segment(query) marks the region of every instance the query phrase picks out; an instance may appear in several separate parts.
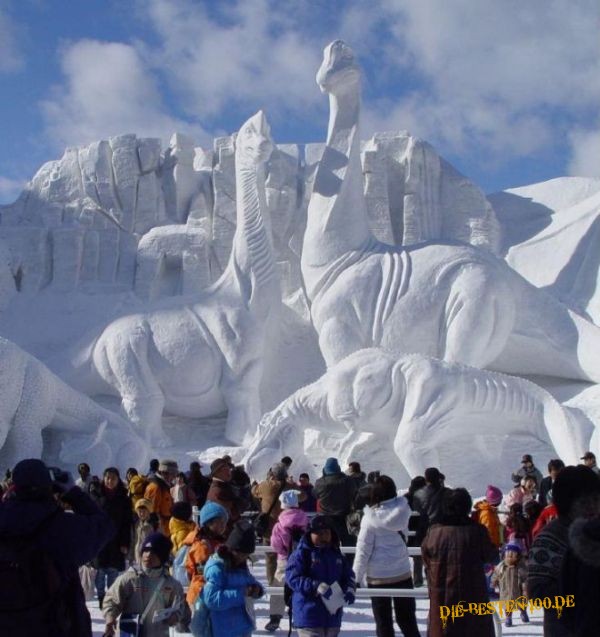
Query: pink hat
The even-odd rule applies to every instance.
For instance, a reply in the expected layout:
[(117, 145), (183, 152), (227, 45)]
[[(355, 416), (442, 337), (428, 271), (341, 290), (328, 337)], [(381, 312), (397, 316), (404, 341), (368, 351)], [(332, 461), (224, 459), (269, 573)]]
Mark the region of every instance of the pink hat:
[(495, 506), (499, 504), (502, 500), (503, 495), (500, 489), (492, 485), (488, 485), (486, 491), (486, 498), (487, 502)]

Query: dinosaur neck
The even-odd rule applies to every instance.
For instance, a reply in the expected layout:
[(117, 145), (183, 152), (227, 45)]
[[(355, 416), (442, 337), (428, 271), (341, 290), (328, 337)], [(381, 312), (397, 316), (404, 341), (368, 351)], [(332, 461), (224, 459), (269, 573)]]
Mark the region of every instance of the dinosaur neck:
[(341, 96), (330, 95), (330, 115), (326, 147), (316, 172), (314, 186), (308, 206), (307, 225), (303, 244), (302, 265), (305, 282), (309, 294), (331, 262), (349, 251), (361, 249), (371, 238), (363, 189), (363, 178), (360, 160), (360, 143), (358, 131), (360, 104), (360, 92), (357, 88)]
[(269, 288), (278, 285), (274, 263), (272, 248), (265, 224), (266, 199), (264, 170), (262, 166), (246, 165), (236, 155), (236, 228), (229, 267), (233, 269), (247, 303), (256, 301), (259, 294)]

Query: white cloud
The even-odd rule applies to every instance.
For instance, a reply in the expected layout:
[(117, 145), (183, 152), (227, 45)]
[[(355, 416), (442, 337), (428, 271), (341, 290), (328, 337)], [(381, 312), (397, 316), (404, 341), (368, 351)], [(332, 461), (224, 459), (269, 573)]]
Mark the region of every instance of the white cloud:
[(21, 30), (7, 14), (0, 9), (0, 73), (11, 73), (22, 69), (24, 65), (24, 58), (19, 46), (19, 39)]
[(0, 203), (12, 203), (18, 196), (24, 187), (26, 182), (24, 180), (14, 179), (0, 175)]
[(568, 171), (570, 175), (590, 177), (600, 177), (600, 129), (594, 130), (578, 130), (573, 132), (570, 136), (572, 155), (569, 162)]
[(134, 47), (127, 44), (82, 40), (65, 46), (61, 53), (61, 68), (65, 78), (64, 84), (54, 87), (50, 98), (41, 103), (47, 134), (58, 146), (84, 144), (110, 136), (133, 132), (142, 136), (153, 136), (168, 139), (175, 130), (192, 135), (196, 141), (205, 143), (208, 139), (200, 126), (175, 118), (168, 114), (153, 76)]

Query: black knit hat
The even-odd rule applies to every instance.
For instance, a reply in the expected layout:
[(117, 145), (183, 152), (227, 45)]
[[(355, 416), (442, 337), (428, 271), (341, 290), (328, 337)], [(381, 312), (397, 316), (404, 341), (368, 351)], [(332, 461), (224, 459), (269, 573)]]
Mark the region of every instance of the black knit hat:
[(308, 531), (312, 533), (317, 533), (323, 530), (334, 530), (334, 526), (333, 522), (329, 516), (323, 515), (318, 515), (311, 519), (309, 524)]
[(192, 507), (190, 503), (183, 501), (173, 503), (171, 511), (172, 517), (178, 520), (185, 521), (190, 521), (192, 514)]
[(225, 543), (228, 548), (248, 555), (254, 553), (256, 546), (256, 537), (254, 528), (252, 524), (246, 520), (239, 520), (234, 526)]
[(171, 540), (160, 532), (156, 532), (147, 536), (142, 545), (140, 553), (144, 553), (146, 551), (151, 551), (159, 558), (162, 564), (166, 563), (169, 559), (170, 553), (173, 546)]

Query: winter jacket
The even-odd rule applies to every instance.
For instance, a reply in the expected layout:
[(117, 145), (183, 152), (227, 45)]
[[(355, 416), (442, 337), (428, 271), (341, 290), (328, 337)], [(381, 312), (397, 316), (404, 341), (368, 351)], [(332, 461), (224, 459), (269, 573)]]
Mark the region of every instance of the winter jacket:
[(171, 513), (173, 502), (170, 491), (169, 485), (159, 476), (153, 476), (150, 480), (148, 485), (145, 490), (144, 497), (152, 502), (153, 508), (153, 512), (157, 514), (159, 518), (159, 529), (164, 535), (169, 536), (169, 521), (171, 517)]
[(271, 547), (276, 551), (278, 558), (283, 560), (287, 558), (291, 550), (293, 541), (293, 529), (301, 529), (303, 535), (307, 528), (309, 520), (305, 512), (298, 508), (293, 508), (289, 509), (284, 509), (279, 516), (277, 522), (273, 528), (270, 539)]
[(513, 504), (518, 503), (524, 505), (528, 502), (535, 499), (535, 495), (525, 491), (521, 486), (514, 488), (508, 492), (504, 498), (503, 502), (504, 506), (501, 508), (508, 510)]
[(544, 508), (550, 504), (548, 500), (548, 494), (551, 492), (553, 484), (551, 476), (547, 476), (542, 479), (541, 483), (538, 483), (538, 501), (543, 508)]
[(92, 497), (101, 509), (107, 513), (111, 519), (116, 530), (115, 536), (101, 549), (93, 562), (94, 568), (114, 568), (120, 571), (125, 570), (125, 558), (127, 554), (122, 552), (121, 547), (129, 550), (131, 539), (131, 531), (133, 523), (133, 515), (130, 502), (124, 485), (121, 483), (111, 492), (101, 483), (90, 491)]
[(390, 582), (408, 578), (411, 574), (411, 566), (407, 546), (399, 531), (406, 537), (408, 532), (408, 522), (411, 512), (405, 497), (397, 497), (381, 502), (378, 506), (370, 507), (365, 507), (357, 543), (356, 552), (353, 565), (357, 582), (362, 582), (365, 576), (370, 580), (377, 580), (384, 579)]
[(240, 637), (252, 632), (255, 626), (253, 617), (247, 606), (252, 604), (251, 600), (246, 600), (246, 588), (251, 585), (261, 585), (245, 566), (241, 567), (232, 567), (228, 561), (215, 554), (209, 558), (204, 570), (205, 583), (201, 593), (202, 598), (210, 613), (213, 637)]
[(434, 486), (429, 484), (415, 492), (413, 498), (413, 504), (415, 509), (419, 512), (421, 519), (421, 524), (426, 530), (430, 525), (441, 522), (442, 510), (442, 504), (445, 494), (449, 492), (448, 488), (441, 486)]
[(193, 521), (184, 521), (172, 517), (169, 522), (169, 532), (171, 541), (173, 545), (172, 551), (173, 555), (177, 554), (187, 536), (198, 527), (196, 525)]
[(223, 506), (229, 513), (228, 528), (232, 528), (233, 524), (240, 518), (241, 513), (244, 509), (244, 504), (242, 499), (238, 495), (232, 483), (213, 478), (208, 491), (206, 501), (212, 501)]
[(508, 565), (502, 562), (495, 567), (491, 580), (492, 586), (498, 585), (500, 593), (500, 600), (513, 600), (525, 594), (524, 590), (526, 586), (527, 574), (527, 569), (522, 557), (516, 565)]
[(100, 509), (87, 494), (75, 486), (63, 499), (71, 505), (73, 513), (66, 513), (59, 509), (54, 499), (28, 501), (12, 498), (0, 503), (0, 538), (25, 536), (40, 525), (43, 520), (48, 520), (43, 526), (43, 531), (33, 539), (41, 551), (45, 552), (55, 563), (61, 576), (61, 583), (58, 606), (66, 610), (70, 624), (68, 628), (60, 629), (54, 616), (49, 618), (48, 623), (52, 637), (92, 637), (91, 621), (78, 573), (79, 567), (91, 561), (102, 547), (115, 533), (115, 529), (108, 515)]
[(183, 589), (180, 583), (168, 574), (168, 569), (163, 569), (162, 575), (155, 577), (150, 577), (137, 567), (130, 567), (127, 571), (119, 576), (107, 591), (103, 603), (103, 613), (106, 621), (116, 620), (122, 613), (142, 613), (150, 601), (164, 574), (165, 580), (158, 594), (149, 608), (148, 613), (143, 625), (143, 630), (144, 637), (169, 637), (169, 626), (166, 622), (152, 623), (152, 619), (155, 611), (174, 606), (177, 602), (181, 602), (177, 614), (178, 621), (187, 625), (192, 617), (189, 608), (185, 602)]
[(515, 484), (519, 484), (522, 478), (531, 476), (536, 480), (536, 484), (538, 488), (539, 488), (544, 476), (542, 474), (534, 465), (530, 470), (528, 470), (522, 467), (510, 476)]
[(299, 508), (306, 512), (316, 512), (316, 498), (314, 494), (314, 486), (311, 484), (304, 486), (298, 485), (296, 488), (304, 494), (304, 499), (301, 501), (299, 501)]
[(545, 507), (537, 519), (531, 531), (532, 538), (535, 539), (547, 524), (558, 517), (558, 511), (555, 506), (556, 505), (552, 504)]
[(326, 475), (316, 480), (314, 490), (315, 495), (319, 502), (319, 510), (324, 514), (332, 516), (346, 516), (352, 509), (357, 485), (356, 481), (340, 472), (338, 473)]
[(269, 517), (269, 525), (267, 533), (264, 535), (268, 538), (274, 525), (276, 522), (281, 511), (281, 506), (278, 498), (281, 492), (293, 487), (284, 482), (269, 478), (267, 480), (255, 485), (252, 489), (252, 495), (260, 501), (260, 506), (261, 512), (266, 513), (272, 507)]
[[(561, 566), (568, 549), (568, 536), (569, 528), (567, 523), (559, 517), (547, 524), (534, 540), (529, 553), (527, 562), (528, 570), (527, 590), (530, 598), (534, 599), (538, 598), (551, 597), (561, 594), (559, 584)], [(570, 632), (558, 619), (555, 609), (544, 610), (544, 637), (565, 637), (570, 636)]]
[(600, 549), (600, 519), (596, 518), (589, 520), (579, 518), (572, 523), (569, 529), (568, 538), (569, 546), (563, 562), (559, 585), (559, 594), (565, 597), (570, 594), (574, 596), (574, 607), (564, 608), (560, 623), (571, 632), (567, 633), (574, 637), (596, 635), (600, 624)]
[(292, 599), (292, 611), (293, 625), (298, 628), (337, 628), (341, 627), (343, 607), (333, 615), (326, 608), (317, 590), (320, 583), (332, 584), (337, 581), (345, 594), (348, 590), (353, 591), (356, 587), (354, 574), (349, 562), (341, 552), (337, 545), (332, 545), (325, 547), (315, 547), (310, 539), (308, 532), (300, 541), (296, 549), (289, 557), (286, 572), (286, 582), (293, 592)]
[(222, 542), (222, 539), (203, 537), (203, 531), (194, 531), (188, 535), (184, 541), (184, 545), (190, 546), (186, 559), (185, 566), (190, 582), (186, 598), (189, 604), (193, 605), (197, 598), (205, 583), (204, 572), (205, 566), (211, 555), (215, 552)]
[(497, 549), (492, 543), (485, 527), (467, 518), (463, 520), (444, 520), (444, 524), (436, 524), (430, 527), (421, 548), (424, 563), (428, 573), (430, 608), (436, 611), (429, 614), (428, 637), (460, 637), (473, 635), (479, 637), (493, 637), (494, 633), (493, 621), (491, 615), (480, 616), (473, 614), (467, 614), (453, 622), (449, 621), (443, 630), (439, 610), (441, 605), (450, 607), (460, 602), (481, 603), (489, 601), (484, 570), (484, 564), (493, 562), (497, 555)]
[(500, 547), (503, 543), (502, 536), (502, 529), (496, 507), (492, 505), (486, 500), (483, 500), (476, 503), (474, 506), (475, 511), (473, 515), (473, 519), (483, 525), (487, 530), (492, 542), (496, 547)]

